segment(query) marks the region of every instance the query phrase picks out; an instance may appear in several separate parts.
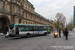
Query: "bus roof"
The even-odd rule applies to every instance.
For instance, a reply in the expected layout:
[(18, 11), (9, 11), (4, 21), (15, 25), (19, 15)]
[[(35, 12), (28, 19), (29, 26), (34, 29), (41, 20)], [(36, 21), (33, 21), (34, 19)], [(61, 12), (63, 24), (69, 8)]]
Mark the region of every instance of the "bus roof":
[(17, 25), (21, 25), (32, 26), (51, 26), (49, 25), (40, 25), (28, 24), (14, 24), (14, 26)]

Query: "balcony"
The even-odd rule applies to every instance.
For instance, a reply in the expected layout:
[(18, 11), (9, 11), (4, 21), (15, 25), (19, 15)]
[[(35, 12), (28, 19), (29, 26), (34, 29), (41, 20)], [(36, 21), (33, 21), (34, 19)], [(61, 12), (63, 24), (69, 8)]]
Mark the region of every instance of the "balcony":
[(2, 10), (0, 7), (0, 13), (8, 14), (12, 14), (12, 12), (6, 10)]
[(14, 16), (18, 16), (23, 17), (23, 15), (22, 14), (14, 13)]

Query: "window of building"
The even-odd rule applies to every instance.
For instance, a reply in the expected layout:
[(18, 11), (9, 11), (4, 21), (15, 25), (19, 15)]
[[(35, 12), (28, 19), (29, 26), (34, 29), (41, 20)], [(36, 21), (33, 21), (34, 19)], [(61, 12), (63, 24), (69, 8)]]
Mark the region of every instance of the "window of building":
[(20, 18), (19, 23), (21, 23), (21, 19)]
[(27, 11), (26, 13), (26, 19), (27, 17)]
[(20, 8), (18, 6), (18, 14), (20, 14)]
[(1, 5), (2, 11), (4, 11), (4, 6), (5, 4), (2, 0)]
[(29, 5), (28, 4), (27, 9), (29, 9)]
[(31, 18), (32, 20), (32, 16), (31, 14)]
[(24, 6), (24, 3), (21, 3), (22, 6)]
[(27, 25), (27, 20), (26, 23)]
[(30, 22), (29, 23), (30, 25)]
[(27, 9), (27, 5), (26, 3), (26, 7)]
[(28, 0), (23, 0), (26, 1)]
[(20, 2), (20, 0), (17, 1)]
[(25, 21), (23, 21), (23, 24), (25, 24)]
[(40, 20), (41, 22), (41, 17)]
[(24, 3), (24, 7), (26, 8), (26, 3)]
[(14, 0), (14, 4), (15, 3), (18, 1)]

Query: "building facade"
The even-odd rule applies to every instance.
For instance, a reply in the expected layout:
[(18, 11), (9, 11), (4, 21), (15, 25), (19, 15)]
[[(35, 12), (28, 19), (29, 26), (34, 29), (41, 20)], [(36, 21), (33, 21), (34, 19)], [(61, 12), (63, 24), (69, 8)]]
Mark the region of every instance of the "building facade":
[(27, 0), (0, 0), (0, 32), (4, 32), (7, 26), (8, 28), (9, 25), (16, 24), (14, 23), (19, 24), (31, 24), (44, 25), (51, 25), (53, 28), (53, 24), (51, 24), (51, 22), (47, 19), (42, 16), (36, 12), (35, 13), (35, 9), (33, 5)]
[(75, 31), (75, 7), (74, 5), (74, 10), (73, 21), (74, 24), (73, 31)]

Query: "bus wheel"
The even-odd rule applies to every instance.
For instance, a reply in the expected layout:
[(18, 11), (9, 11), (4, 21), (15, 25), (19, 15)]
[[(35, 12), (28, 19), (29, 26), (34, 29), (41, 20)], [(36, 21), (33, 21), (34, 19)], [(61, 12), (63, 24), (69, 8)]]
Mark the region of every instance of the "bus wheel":
[(29, 38), (31, 36), (28, 32), (27, 37)]
[(7, 38), (7, 36), (4, 37)]
[(47, 35), (46, 31), (44, 34), (45, 35)]
[(5, 36), (5, 38), (8, 38), (10, 36)]

